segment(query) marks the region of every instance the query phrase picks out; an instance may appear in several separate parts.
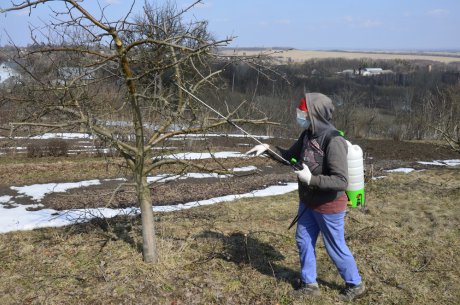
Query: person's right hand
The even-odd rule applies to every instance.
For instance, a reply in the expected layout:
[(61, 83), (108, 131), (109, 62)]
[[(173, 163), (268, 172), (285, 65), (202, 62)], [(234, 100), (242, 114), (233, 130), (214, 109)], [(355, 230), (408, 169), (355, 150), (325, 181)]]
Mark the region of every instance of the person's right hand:
[(269, 149), (269, 145), (267, 144), (261, 144), (257, 145), (247, 152), (245, 153), (248, 155), (253, 155), (258, 156), (264, 153), (265, 152)]

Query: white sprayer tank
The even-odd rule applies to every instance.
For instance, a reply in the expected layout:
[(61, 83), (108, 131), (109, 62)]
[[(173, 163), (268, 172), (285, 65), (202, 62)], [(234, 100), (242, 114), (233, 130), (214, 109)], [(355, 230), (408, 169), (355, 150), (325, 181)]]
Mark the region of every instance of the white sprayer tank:
[(347, 159), (348, 163), (348, 185), (346, 190), (351, 206), (355, 207), (359, 205), (364, 205), (364, 171), (363, 152), (360, 146), (351, 144), (349, 141), (347, 141), (348, 149)]

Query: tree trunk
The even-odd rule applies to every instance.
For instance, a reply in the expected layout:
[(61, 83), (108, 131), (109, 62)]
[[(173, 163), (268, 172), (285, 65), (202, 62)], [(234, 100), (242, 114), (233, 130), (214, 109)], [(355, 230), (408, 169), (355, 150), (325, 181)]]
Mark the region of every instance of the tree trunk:
[(157, 262), (158, 258), (156, 244), (156, 240), (154, 222), (152, 206), (151, 196), (146, 177), (138, 177), (141, 183), (137, 184), (138, 199), (140, 204), (142, 225), (143, 247), (143, 257), (145, 262), (152, 263)]

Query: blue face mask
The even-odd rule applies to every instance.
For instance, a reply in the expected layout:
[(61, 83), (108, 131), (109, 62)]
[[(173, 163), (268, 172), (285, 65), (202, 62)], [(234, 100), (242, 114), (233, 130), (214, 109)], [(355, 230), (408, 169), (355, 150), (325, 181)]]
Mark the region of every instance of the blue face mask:
[(297, 117), (296, 120), (297, 118), (297, 123), (299, 127), (303, 129), (307, 129), (310, 125), (311, 123), (309, 119), (305, 118), (303, 118)]

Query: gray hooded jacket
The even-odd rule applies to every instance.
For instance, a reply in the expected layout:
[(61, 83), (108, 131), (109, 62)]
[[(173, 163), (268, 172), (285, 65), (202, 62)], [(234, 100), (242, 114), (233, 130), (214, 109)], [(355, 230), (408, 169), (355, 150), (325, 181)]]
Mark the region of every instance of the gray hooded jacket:
[[(280, 155), (287, 160), (294, 158), (306, 164), (312, 173), (312, 177), (309, 185), (299, 181), (299, 194), (300, 200), (310, 208), (317, 208), (324, 204), (328, 204), (343, 196), (348, 183), (347, 179), (348, 175), (347, 158), (347, 144), (344, 138), (340, 136), (338, 132), (331, 122), (334, 107), (330, 98), (320, 93), (307, 93), (306, 98), (308, 113), (311, 123), (310, 127), (301, 134), (299, 138), (290, 148), (286, 150), (278, 148)], [(332, 207), (326, 210), (336, 210)]]

